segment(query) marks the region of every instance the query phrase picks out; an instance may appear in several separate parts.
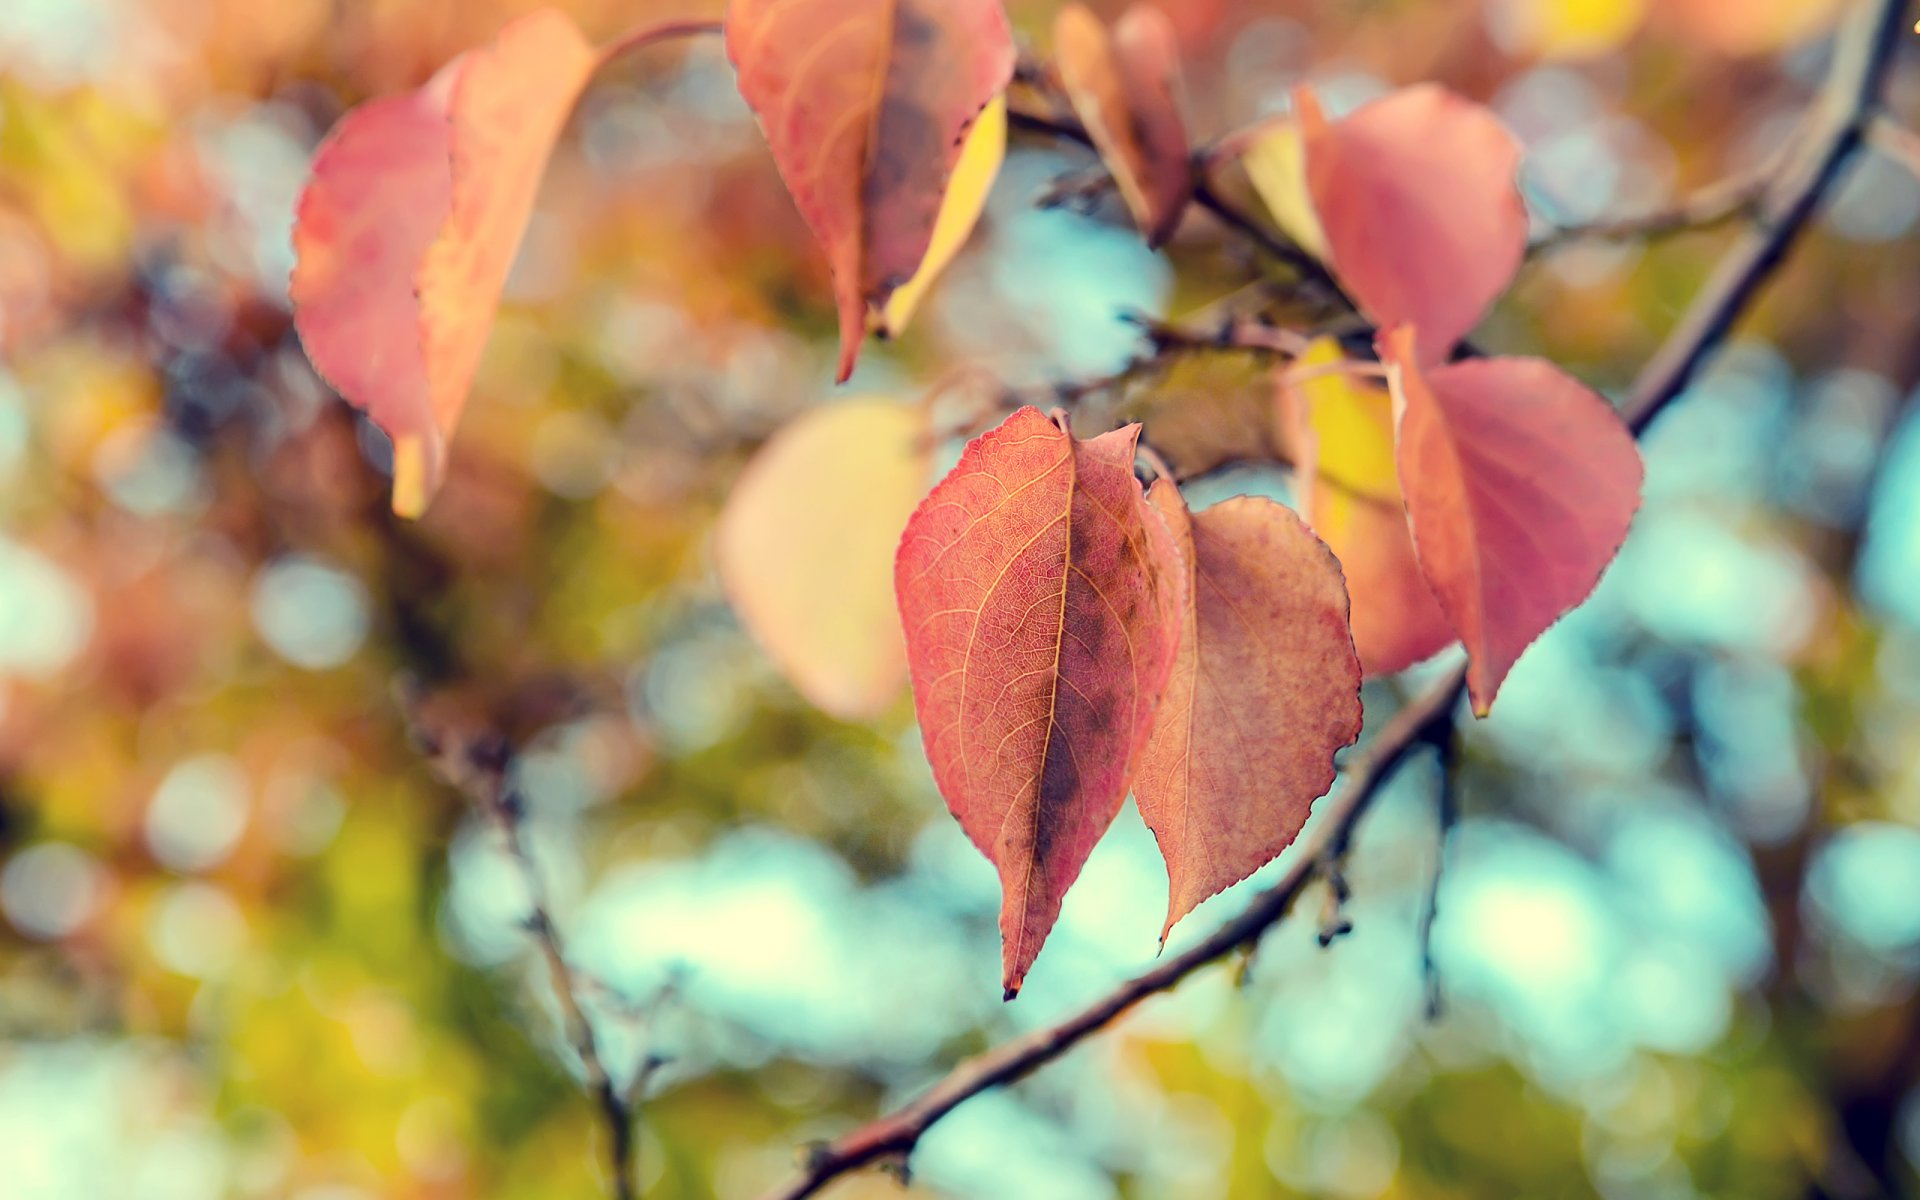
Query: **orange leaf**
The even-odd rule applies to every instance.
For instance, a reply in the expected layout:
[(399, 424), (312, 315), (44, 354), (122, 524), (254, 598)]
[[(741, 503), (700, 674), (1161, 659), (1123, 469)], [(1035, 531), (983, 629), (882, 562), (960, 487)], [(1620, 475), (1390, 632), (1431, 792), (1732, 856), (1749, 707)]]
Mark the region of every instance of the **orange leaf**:
[(417, 517), (444, 479), (447, 444), (465, 402), (509, 268), (524, 233), (545, 162), (595, 62), (594, 51), (567, 16), (541, 9), (505, 27), (491, 44), (456, 58), (418, 91), (370, 102), (346, 114), (317, 152), (294, 228), (297, 261), (290, 287), (296, 325), (315, 368), (391, 437), (394, 450), (394, 511)]
[(1127, 795), (1173, 663), (1184, 603), (1184, 573), (1165, 523), (1148, 505), (1133, 472), (1137, 425), (1080, 442), (1029, 407), (973, 442), (910, 520), (896, 563), (896, 584), (921, 730), (936, 782), (963, 829), (997, 867), (1002, 882), (1003, 983), (1014, 995), (1058, 915), (1063, 896)]
[(1390, 368), (1397, 422), (1397, 459), (1420, 566), (1469, 653), (1468, 685), (1477, 715), (1485, 715), (1510, 668), (1524, 649), (1560, 617), (1588, 596), (1624, 539), (1638, 503), (1643, 471), (1636, 443), (1616, 412), (1605, 400), (1545, 360), (1518, 358), (1476, 359), (1425, 369), (1415, 360), (1413, 331), (1401, 327), (1381, 335), (1379, 350)]
[(1305, 135), (1308, 187), (1326, 239), (1330, 267), (1363, 312), (1380, 328), (1405, 323), (1419, 328), (1421, 362), (1439, 361), (1470, 332), (1513, 279), (1526, 250), (1528, 219), (1516, 182), (1521, 148), (1491, 111), (1432, 84), (1395, 91), (1330, 124), (1304, 88), (1295, 97)]
[(905, 652), (893, 595), (892, 564), (906, 522), (927, 489), (931, 463), (924, 412), (876, 398), (829, 404), (791, 422), (759, 452), (735, 486), (719, 519), (715, 547), (718, 569), (729, 598), (746, 625), (804, 697), (822, 709), (845, 719), (867, 719), (885, 710), (906, 680)]
[(971, 125), (1011, 79), (1015, 51), (1000, 0), (733, 0), (726, 14), (726, 41), (742, 94), (756, 114), (784, 180), (805, 220), (826, 251), (834, 282), (841, 332), (840, 381), (851, 374), (871, 313), (883, 310), (891, 294), (915, 275), (931, 244), (938, 214)]
[(1098, 150), (1131, 213), (1151, 246), (1161, 246), (1176, 230), (1193, 191), (1189, 140), (1180, 108), (1180, 64), (1177, 32), (1164, 12), (1148, 4), (1134, 4), (1116, 24), (1111, 36), (1092, 12), (1076, 2), (1061, 10), (1055, 24), (1056, 65), (1069, 100)]
[[(1280, 372), (1279, 419), (1293, 448), (1302, 515), (1340, 560), (1351, 599), (1352, 636), (1364, 673), (1370, 677), (1396, 672), (1432, 656), (1456, 639), (1418, 564), (1400, 488), (1395, 460), (1392, 403), (1388, 392), (1347, 375), (1321, 373), (1294, 383)], [(1343, 356), (1335, 339), (1321, 338), (1295, 365), (1304, 371), (1318, 371), (1340, 363)]]
[(1176, 485), (1161, 479), (1149, 497), (1167, 521), (1189, 572), (1184, 632), (1154, 732), (1142, 757), (1134, 792), (1143, 818), (1156, 835), (1169, 871), (1170, 904), (1163, 934), (1204, 899), (1245, 878), (1291, 845), (1309, 816), (1312, 802), (1333, 784), (1335, 751), (1355, 741), (1361, 729), (1360, 666), (1349, 630), (1347, 589), (1333, 554), (1289, 509), (1266, 499), (1241, 496), (1190, 515)]

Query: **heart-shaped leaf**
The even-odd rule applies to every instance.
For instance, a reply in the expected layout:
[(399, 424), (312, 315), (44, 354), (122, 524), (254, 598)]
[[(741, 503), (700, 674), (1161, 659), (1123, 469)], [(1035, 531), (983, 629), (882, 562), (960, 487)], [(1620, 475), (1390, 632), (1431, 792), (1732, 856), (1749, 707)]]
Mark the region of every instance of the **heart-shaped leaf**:
[(1159, 247), (1175, 232), (1193, 191), (1189, 140), (1180, 106), (1181, 89), (1178, 34), (1164, 12), (1148, 4), (1135, 4), (1120, 19), (1111, 34), (1091, 11), (1076, 2), (1060, 10), (1055, 25), (1056, 66), (1065, 92), (1150, 246)]
[(1611, 404), (1545, 360), (1522, 358), (1474, 359), (1431, 368), (1419, 365), (1413, 331), (1401, 327), (1382, 335), (1378, 346), (1390, 372), (1396, 413), (1398, 468), (1420, 566), (1469, 653), (1468, 687), (1477, 714), (1485, 716), (1505, 676), (1524, 649), (1566, 612), (1588, 596), (1620, 546), (1637, 509), (1643, 470), (1636, 443)]
[(1164, 521), (1148, 504), (1133, 473), (1137, 425), (1081, 442), (1029, 407), (974, 441), (913, 515), (899, 549), (896, 584), (923, 741), (940, 791), (971, 840), (996, 864), (1002, 884), (1003, 972), (1007, 995), (1015, 993), (1059, 913), (1062, 897), (1124, 801), (1172, 667), (1185, 603), (1183, 567)]
[(931, 463), (927, 425), (921, 410), (878, 399), (860, 399), (818, 407), (787, 426), (761, 450), (735, 485), (717, 526), (715, 546), (718, 571), (729, 598), (743, 621), (801, 694), (824, 711), (849, 720), (874, 717), (891, 703), (906, 680), (905, 651), (893, 594), (893, 559), (908, 518), (927, 491)]
[(1328, 122), (1310, 92), (1302, 88), (1294, 98), (1304, 136), (1308, 189), (1326, 240), (1328, 264), (1357, 305), (1379, 327), (1408, 323), (1418, 329), (1421, 362), (1439, 361), (1475, 326), (1511, 282), (1527, 250), (1528, 219), (1516, 182), (1520, 159), (1519, 144), (1491, 111), (1432, 84), (1390, 92), (1336, 122)]
[(840, 380), (850, 375), (872, 314), (883, 312), (890, 296), (918, 273), (933, 241), (937, 219), (971, 127), (1012, 78), (1014, 46), (1000, 0), (732, 0), (725, 18), (728, 53), (737, 70), (740, 90), (759, 120), (784, 181), (827, 256), (833, 277), (841, 331)]
[(1395, 457), (1392, 401), (1386, 390), (1336, 370), (1345, 359), (1335, 339), (1320, 338), (1279, 378), (1279, 421), (1293, 452), (1302, 515), (1340, 560), (1351, 599), (1352, 637), (1366, 676), (1394, 673), (1434, 655), (1455, 640), (1454, 632), (1419, 568), (1400, 488)]
[(1149, 495), (1170, 528), (1189, 575), (1183, 634), (1152, 738), (1142, 757), (1134, 791), (1141, 814), (1159, 842), (1169, 873), (1170, 903), (1163, 935), (1198, 903), (1253, 873), (1292, 843), (1309, 816), (1312, 802), (1334, 782), (1334, 753), (1355, 741), (1361, 729), (1360, 668), (1348, 627), (1347, 592), (1338, 564), (1328, 549), (1289, 509), (1263, 498), (1239, 496), (1190, 515), (1177, 487), (1162, 479)]
[(507, 274), (528, 223), (541, 174), (563, 124), (596, 62), (596, 53), (567, 16), (541, 9), (506, 26), (492, 43), (456, 58), (416, 92), (372, 101), (346, 114), (317, 152), (295, 224), (296, 265), (290, 288), (296, 326), (314, 366), (350, 402), (363, 410), (393, 440), (395, 513), (419, 516), (444, 478), (448, 442), (467, 397)]

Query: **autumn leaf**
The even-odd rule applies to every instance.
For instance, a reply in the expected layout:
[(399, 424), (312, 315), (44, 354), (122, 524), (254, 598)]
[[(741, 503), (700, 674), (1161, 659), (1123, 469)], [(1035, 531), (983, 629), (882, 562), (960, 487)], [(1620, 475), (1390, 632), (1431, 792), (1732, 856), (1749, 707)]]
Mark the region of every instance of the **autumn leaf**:
[(1383, 334), (1378, 347), (1389, 369), (1397, 418), (1397, 464), (1421, 569), (1469, 653), (1468, 687), (1477, 715), (1486, 715), (1501, 683), (1521, 652), (1560, 617), (1588, 596), (1623, 541), (1638, 503), (1643, 470), (1636, 443), (1616, 412), (1603, 398), (1543, 359), (1490, 357), (1425, 368), (1416, 359), (1413, 331), (1401, 327)]
[(1007, 995), (1014, 995), (1058, 915), (1063, 897), (1127, 794), (1173, 664), (1185, 601), (1184, 572), (1165, 522), (1148, 504), (1133, 473), (1137, 425), (1081, 442), (1029, 407), (974, 441), (913, 515), (896, 559), (896, 587), (923, 741), (940, 791), (969, 837), (996, 866), (1002, 883), (1003, 971)]
[(733, 488), (718, 523), (715, 546), (718, 571), (728, 597), (745, 624), (802, 695), (828, 713), (853, 721), (884, 712), (906, 681), (906, 658), (892, 586), (893, 559), (908, 518), (927, 490), (931, 466), (928, 433), (923, 411), (870, 397), (818, 407), (787, 426), (761, 450)]
[(890, 296), (919, 272), (933, 242), (939, 215), (972, 126), (1011, 79), (1015, 51), (1000, 0), (733, 0), (726, 13), (726, 42), (742, 94), (759, 120), (783, 179), (828, 257), (842, 332), (838, 379), (850, 376), (871, 315), (884, 313)]
[(1330, 124), (1305, 88), (1295, 95), (1304, 138), (1308, 190), (1325, 239), (1328, 266), (1364, 314), (1380, 328), (1404, 324), (1418, 327), (1421, 362), (1439, 361), (1470, 332), (1513, 279), (1524, 256), (1528, 237), (1527, 214), (1516, 183), (1521, 148), (1491, 111), (1432, 84), (1397, 90)]
[(1361, 727), (1360, 668), (1348, 627), (1348, 596), (1339, 565), (1327, 548), (1289, 509), (1263, 498), (1239, 496), (1190, 515), (1176, 485), (1161, 479), (1149, 494), (1181, 551), (1188, 578), (1183, 636), (1152, 737), (1143, 753), (1134, 791), (1142, 815), (1158, 841), (1169, 872), (1170, 902), (1162, 937), (1198, 903), (1253, 873), (1291, 844), (1307, 820), (1313, 801), (1333, 784), (1335, 752), (1357, 740)]
[(1278, 420), (1293, 451), (1302, 516), (1339, 559), (1351, 599), (1352, 636), (1364, 673), (1370, 677), (1400, 671), (1437, 653), (1455, 640), (1454, 630), (1420, 570), (1399, 483), (1395, 453), (1392, 402), (1387, 390), (1333, 369), (1345, 359), (1336, 340), (1322, 337), (1278, 378)]
[(293, 231), (297, 260), (289, 288), (296, 326), (316, 370), (388, 435), (393, 444), (394, 512), (418, 517), (444, 478), (448, 442), (467, 397), (507, 275), (528, 223), (541, 174), (562, 126), (596, 62), (594, 50), (567, 16), (541, 9), (506, 26), (492, 43), (456, 58), (418, 91), (368, 102), (347, 114), (318, 149)]
[(1191, 196), (1193, 184), (1188, 136), (1180, 107), (1180, 72), (1178, 34), (1165, 13), (1149, 4), (1135, 4), (1121, 18), (1110, 34), (1093, 12), (1077, 2), (1060, 10), (1055, 25), (1056, 66), (1069, 101), (1114, 179), (1124, 201), (1150, 246), (1158, 247), (1174, 234)]

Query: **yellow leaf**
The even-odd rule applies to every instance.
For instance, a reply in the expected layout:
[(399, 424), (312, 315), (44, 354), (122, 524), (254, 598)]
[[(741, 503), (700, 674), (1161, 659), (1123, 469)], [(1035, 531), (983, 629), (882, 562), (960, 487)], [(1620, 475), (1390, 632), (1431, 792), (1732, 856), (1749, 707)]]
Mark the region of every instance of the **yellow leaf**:
[(940, 208), (927, 253), (911, 279), (892, 293), (885, 306), (879, 325), (880, 335), (890, 337), (902, 332), (936, 277), (948, 266), (970, 235), (983, 212), (992, 185), (1003, 163), (1007, 138), (1006, 100), (1003, 94), (995, 97), (976, 121), (968, 135)]
[(1283, 231), (1302, 249), (1321, 259), (1326, 257), (1325, 237), (1308, 189), (1303, 135), (1297, 122), (1287, 121), (1253, 144), (1241, 159), (1255, 189)]
[[(1385, 389), (1366, 386), (1346, 374), (1330, 373), (1303, 380), (1294, 386), (1304, 402), (1306, 424), (1316, 444), (1316, 467), (1320, 477), (1357, 495), (1398, 504), (1400, 495), (1394, 448), (1391, 400)], [(1345, 357), (1334, 338), (1319, 338), (1291, 369), (1302, 372), (1324, 371), (1342, 362)]]
[(821, 709), (845, 719), (863, 719), (885, 711), (906, 681), (905, 646), (893, 590), (894, 554), (911, 514), (928, 489), (931, 458), (923, 412), (875, 397), (824, 405), (791, 423), (763, 448), (736, 484), (719, 519), (715, 548), (720, 579), (741, 620), (800, 693)]

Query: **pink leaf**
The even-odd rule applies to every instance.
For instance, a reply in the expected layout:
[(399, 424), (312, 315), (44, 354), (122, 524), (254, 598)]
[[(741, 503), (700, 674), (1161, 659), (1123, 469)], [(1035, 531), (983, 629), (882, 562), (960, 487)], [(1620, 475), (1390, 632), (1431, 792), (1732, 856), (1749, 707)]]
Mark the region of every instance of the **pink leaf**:
[(1503, 680), (1523, 650), (1560, 617), (1588, 596), (1623, 541), (1638, 504), (1643, 471), (1636, 443), (1614, 409), (1604, 399), (1545, 360), (1522, 358), (1479, 359), (1423, 369), (1415, 359), (1413, 331), (1401, 327), (1382, 336), (1378, 347), (1391, 372), (1397, 420), (1397, 460), (1420, 565), (1469, 654), (1468, 686), (1477, 715), (1486, 715)]
[(1419, 85), (1391, 93), (1330, 124), (1305, 88), (1295, 95), (1305, 134), (1308, 187), (1326, 239), (1331, 268), (1366, 316), (1381, 328), (1404, 323), (1418, 327), (1421, 362), (1438, 361), (1475, 326), (1511, 282), (1524, 256), (1528, 234), (1527, 214), (1516, 183), (1521, 148), (1490, 110), (1434, 85)]

